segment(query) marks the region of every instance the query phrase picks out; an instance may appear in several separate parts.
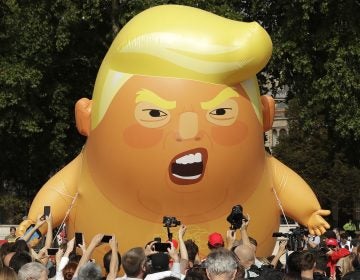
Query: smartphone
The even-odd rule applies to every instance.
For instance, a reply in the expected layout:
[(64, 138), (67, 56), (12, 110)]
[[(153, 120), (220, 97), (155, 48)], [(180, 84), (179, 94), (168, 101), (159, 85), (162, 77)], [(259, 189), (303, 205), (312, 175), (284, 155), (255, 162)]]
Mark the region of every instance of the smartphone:
[(44, 206), (44, 209), (43, 218), (46, 219), (46, 217), (49, 217), (50, 213), (51, 210), (49, 209), (51, 209), (50, 206)]
[(47, 251), (47, 253), (49, 256), (56, 255), (57, 251), (58, 253), (59, 248), (48, 248)]
[(80, 244), (83, 244), (83, 234), (80, 232), (75, 232), (75, 247), (79, 247)]
[(111, 235), (104, 235), (101, 241), (103, 243), (108, 243), (112, 237)]
[(171, 244), (169, 243), (162, 243), (156, 242), (158, 243), (154, 243), (154, 247), (155, 251), (160, 252), (168, 252), (168, 250), (166, 249), (171, 248)]
[[(41, 232), (37, 229), (30, 238), (29, 242), (30, 241), (31, 241), (35, 239), (40, 239), (42, 236)], [(26, 234), (30, 231), (31, 231), (34, 226), (35, 225), (30, 225), (32, 226), (29, 226), (25, 233)]]

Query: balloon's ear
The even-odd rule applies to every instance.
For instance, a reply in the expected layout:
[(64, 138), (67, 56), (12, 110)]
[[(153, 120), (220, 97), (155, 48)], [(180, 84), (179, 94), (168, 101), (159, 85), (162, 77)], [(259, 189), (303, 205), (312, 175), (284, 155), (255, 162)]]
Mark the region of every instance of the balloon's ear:
[(270, 96), (266, 95), (262, 95), (261, 98), (262, 107), (263, 119), (263, 131), (265, 132), (271, 129), (272, 128), (273, 120), (275, 112), (275, 104), (274, 99)]
[(90, 132), (90, 123), (91, 109), (92, 101), (87, 98), (80, 98), (76, 103), (75, 108), (75, 112), (76, 126), (80, 134), (85, 136), (89, 136)]

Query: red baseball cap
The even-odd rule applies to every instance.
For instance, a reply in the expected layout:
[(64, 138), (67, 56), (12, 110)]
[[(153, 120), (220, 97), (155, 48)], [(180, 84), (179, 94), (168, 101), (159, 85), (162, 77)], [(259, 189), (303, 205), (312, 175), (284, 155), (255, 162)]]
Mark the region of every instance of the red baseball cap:
[(220, 233), (214, 232), (215, 233), (211, 233), (208, 238), (208, 241), (211, 246), (216, 246), (220, 245), (222, 246), (224, 245), (224, 241), (222, 235)]
[(333, 238), (328, 238), (330, 239), (326, 239), (325, 242), (327, 246), (337, 246), (338, 244), (337, 240)]

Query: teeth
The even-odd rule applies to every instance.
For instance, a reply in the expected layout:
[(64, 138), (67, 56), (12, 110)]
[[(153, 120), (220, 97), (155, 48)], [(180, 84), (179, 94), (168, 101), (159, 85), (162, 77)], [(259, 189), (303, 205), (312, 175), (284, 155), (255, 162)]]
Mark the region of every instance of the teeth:
[(193, 176), (181, 176), (176, 174), (172, 174), (173, 176), (181, 179), (192, 180), (198, 179), (201, 175), (201, 174)]
[(186, 164), (197, 163), (202, 162), (202, 157), (201, 153), (198, 153), (194, 154), (189, 154), (177, 159), (176, 162), (178, 164)]

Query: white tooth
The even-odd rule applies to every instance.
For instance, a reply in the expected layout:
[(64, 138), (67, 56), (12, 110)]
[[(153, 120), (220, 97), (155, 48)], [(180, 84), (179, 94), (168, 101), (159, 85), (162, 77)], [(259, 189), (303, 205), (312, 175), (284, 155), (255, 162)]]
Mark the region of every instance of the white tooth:
[(197, 162), (201, 162), (202, 161), (202, 157), (201, 153), (197, 153), (196, 152), (194, 161)]
[(193, 154), (189, 154), (177, 159), (176, 158), (176, 163), (179, 164), (190, 164), (196, 162), (200, 162), (202, 161), (202, 157), (201, 153), (196, 153), (195, 155)]
[(181, 176), (176, 174), (172, 174), (174, 177), (187, 180), (193, 180), (198, 179), (201, 175), (201, 174), (193, 176)]

